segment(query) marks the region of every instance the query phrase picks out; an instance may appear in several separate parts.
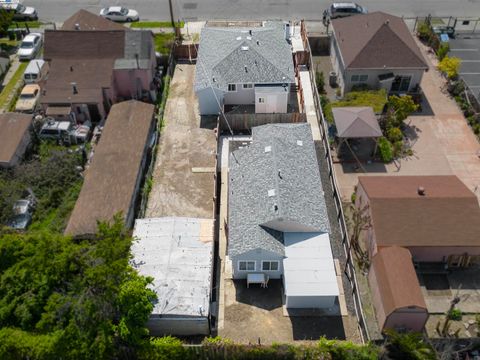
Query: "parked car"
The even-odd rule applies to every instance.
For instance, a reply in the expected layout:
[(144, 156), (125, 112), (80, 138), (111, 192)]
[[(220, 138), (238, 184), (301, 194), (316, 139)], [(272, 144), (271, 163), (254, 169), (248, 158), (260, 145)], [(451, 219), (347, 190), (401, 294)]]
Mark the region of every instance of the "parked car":
[(36, 9), (32, 7), (25, 6), (18, 1), (14, 1), (2, 0), (0, 3), (0, 8), (4, 9), (8, 13), (13, 13), (13, 20), (24, 21), (38, 20), (38, 15)]
[(119, 6), (111, 6), (113, 7), (103, 8), (100, 12), (100, 16), (101, 16), (112, 21), (125, 22), (131, 22), (139, 20), (139, 13), (135, 10)]
[(80, 125), (74, 125), (69, 121), (57, 121), (52, 118), (47, 118), (41, 129), (39, 133), (39, 138), (45, 140), (49, 139), (56, 140), (66, 145), (84, 143), (88, 140), (91, 131), (92, 124), (88, 121)]
[(19, 112), (32, 113), (35, 111), (38, 101), (40, 97), (40, 86), (36, 84), (26, 84), (22, 90), (16, 104), (15, 111)]
[(323, 16), (323, 21), (326, 26), (331, 19), (332, 19), (350, 16), (358, 14), (364, 14), (368, 13), (367, 9), (355, 3), (351, 2), (343, 2), (341, 3), (333, 3), (328, 9), (324, 11)]
[(49, 69), (49, 63), (41, 59), (35, 59), (31, 60), (24, 72), (23, 77), (24, 82), (27, 84), (37, 83), (45, 78), (48, 73)]
[(38, 33), (30, 33), (23, 39), (21, 44), (17, 52), (20, 60), (29, 60), (35, 58), (40, 49), (42, 45), (42, 34)]
[(24, 198), (15, 202), (13, 206), (13, 212), (14, 214), (7, 224), (7, 226), (11, 227), (18, 230), (26, 230), (30, 224), (32, 220), (32, 216), (36, 206), (37, 200), (32, 190), (31, 189), (27, 189), (24, 194)]

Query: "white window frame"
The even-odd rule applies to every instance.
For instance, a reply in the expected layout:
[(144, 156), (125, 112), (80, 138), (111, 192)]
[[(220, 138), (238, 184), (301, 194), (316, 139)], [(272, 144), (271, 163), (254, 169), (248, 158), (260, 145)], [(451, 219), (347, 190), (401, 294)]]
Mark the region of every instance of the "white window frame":
[[(256, 271), (256, 261), (250, 260), (239, 260), (238, 263), (238, 270), (240, 271)], [(252, 269), (248, 269), (248, 263), (253, 263), (253, 270)], [(241, 263), (245, 263), (245, 270), (241, 269), (240, 266)]]
[(351, 82), (358, 82), (359, 80), (359, 75), (355, 74), (353, 75), (351, 75)]
[(263, 103), (261, 104), (265, 103), (265, 98), (263, 97), (259, 97), (258, 99), (258, 103)]
[(355, 82), (364, 83), (368, 81), (368, 74), (354, 74), (352, 75), (351, 76), (351, 82)]
[(253, 83), (244, 83), (243, 85), (243, 89), (252, 89), (253, 87)]
[[(262, 263), (262, 268), (261, 266), (262, 271), (279, 271), (279, 261), (275, 260), (262, 260), (261, 265)], [(277, 264), (277, 268), (276, 270), (272, 270), (271, 267), (272, 262)], [(267, 264), (265, 263), (269, 263), (269, 269), (264, 269), (264, 264)]]
[[(228, 92), (236, 92), (237, 90), (237, 84), (228, 84)], [(230, 89), (233, 88), (233, 90)]]

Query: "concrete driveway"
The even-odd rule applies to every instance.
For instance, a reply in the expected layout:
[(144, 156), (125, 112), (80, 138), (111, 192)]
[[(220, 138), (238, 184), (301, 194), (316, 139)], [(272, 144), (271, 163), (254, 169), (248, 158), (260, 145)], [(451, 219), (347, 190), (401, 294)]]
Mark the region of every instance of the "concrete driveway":
[(409, 138), (415, 155), (389, 164), (374, 163), (363, 165), (366, 173), (356, 170), (354, 164), (335, 164), (335, 168), (342, 198), (348, 201), (358, 181), (358, 176), (393, 175), (456, 175), (480, 198), (480, 144), (472, 131), (454, 100), (440, 90), (445, 81), (436, 69), (437, 61), (432, 55), (428, 54), (425, 47), (419, 44), (422, 51), (429, 64), (429, 71), (424, 74), (421, 85), (433, 115), (411, 116), (405, 121), (409, 126)]

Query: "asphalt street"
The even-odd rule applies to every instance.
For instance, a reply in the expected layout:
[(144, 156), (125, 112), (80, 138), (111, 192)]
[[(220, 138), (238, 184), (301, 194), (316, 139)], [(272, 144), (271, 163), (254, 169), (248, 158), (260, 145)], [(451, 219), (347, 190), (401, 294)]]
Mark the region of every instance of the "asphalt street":
[[(241, 20), (266, 19), (291, 19), (320, 20), (323, 12), (332, 1), (324, 0), (172, 0), (175, 18), (189, 21), (215, 19), (237, 19)], [(23, 0), (24, 4), (36, 7), (42, 20), (62, 22), (76, 11), (82, 8), (98, 13), (103, 6), (121, 5), (136, 9), (143, 20), (169, 20), (169, 13), (168, 0), (30, 0)], [(357, 0), (361, 5), (366, 6), (369, 11), (382, 11), (405, 17), (424, 16), (431, 14), (435, 16), (447, 16), (465, 17), (480, 16), (480, 0)]]
[(465, 35), (459, 36), (455, 39), (450, 40), (450, 55), (461, 58), (460, 76), (462, 77), (472, 91), (480, 102), (480, 38), (479, 33), (475, 35)]

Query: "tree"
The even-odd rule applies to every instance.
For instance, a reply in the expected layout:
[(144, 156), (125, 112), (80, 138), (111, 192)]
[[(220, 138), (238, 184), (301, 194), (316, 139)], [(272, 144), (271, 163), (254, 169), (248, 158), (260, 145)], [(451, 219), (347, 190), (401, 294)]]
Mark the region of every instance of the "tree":
[(153, 279), (140, 276), (129, 264), (131, 239), (117, 215), (110, 224), (100, 222), (96, 237), (92, 240), (77, 241), (65, 236), (48, 232), (34, 232), (23, 234), (5, 231), (0, 237), (0, 328), (9, 330), (0, 333), (0, 338), (9, 346), (0, 348), (0, 358), (6, 353), (20, 354), (21, 358), (43, 358), (35, 354), (52, 354), (45, 358), (77, 359), (82, 358), (132, 358), (137, 349), (142, 347), (148, 334), (145, 324), (152, 310), (155, 293), (147, 287)]
[(458, 74), (461, 62), (460, 58), (456, 57), (449, 57), (447, 54), (440, 62), (438, 65), (438, 69), (447, 76), (449, 80), (454, 80), (458, 78)]
[(5, 36), (12, 22), (13, 17), (13, 13), (9, 12), (8, 12), (4, 9), (0, 9), (0, 36)]
[(437, 360), (437, 355), (431, 345), (424, 340), (422, 334), (418, 333), (399, 333), (391, 329), (387, 329), (385, 332), (387, 336), (387, 344), (386, 346), (388, 358), (396, 360)]
[(358, 206), (354, 204), (349, 205), (350, 215), (347, 219), (347, 225), (349, 229), (350, 237), (350, 246), (353, 251), (359, 265), (361, 269), (367, 271), (370, 264), (368, 252), (362, 248), (360, 241), (361, 236), (363, 232), (371, 227), (371, 219), (369, 213), (369, 205), (362, 205), (362, 199), (358, 198)]
[(414, 112), (418, 109), (418, 105), (413, 101), (412, 97), (408, 95), (406, 96), (398, 96), (394, 95), (389, 97), (387, 105), (389, 109), (393, 112), (395, 123), (393, 127), (400, 127), (405, 119)]

